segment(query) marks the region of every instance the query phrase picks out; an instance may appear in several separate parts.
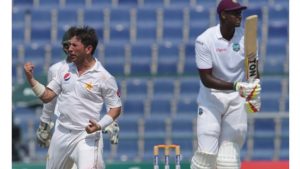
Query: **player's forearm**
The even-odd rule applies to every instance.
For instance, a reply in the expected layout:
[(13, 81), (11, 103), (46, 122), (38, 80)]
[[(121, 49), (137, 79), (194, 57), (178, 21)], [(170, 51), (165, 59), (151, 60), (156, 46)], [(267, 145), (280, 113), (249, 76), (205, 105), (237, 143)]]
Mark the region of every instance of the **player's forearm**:
[(43, 103), (47, 103), (49, 102), (56, 97), (56, 93), (51, 90), (52, 89), (47, 88), (42, 84), (37, 81), (36, 80), (34, 86), (33, 84), (32, 90), (36, 96), (40, 98)]
[(233, 90), (234, 86), (234, 84), (230, 82), (227, 82), (213, 77), (208, 80), (205, 81), (207, 82), (203, 84), (208, 88), (211, 88), (219, 90)]
[[(99, 130), (104, 129), (106, 127), (110, 125), (113, 121), (117, 119), (121, 112), (121, 107), (117, 107), (115, 108), (110, 108), (106, 115), (103, 116), (99, 122), (100, 123), (96, 123), (95, 125), (98, 131)], [(92, 127), (91, 125), (90, 127)]]
[(118, 107), (114, 108), (110, 108), (110, 110), (106, 113), (109, 115), (113, 118), (113, 120), (117, 119), (121, 113), (121, 107)]
[(38, 83), (40, 83), (33, 77), (27, 77), (27, 80), (30, 86), (33, 87)]
[(227, 82), (223, 80), (219, 79), (215, 77), (211, 74), (211, 70), (199, 70), (199, 72), (201, 80), (205, 87), (220, 90), (233, 90), (233, 88), (234, 84), (230, 82)]
[(56, 96), (56, 95), (51, 89), (47, 88), (46, 87), (45, 91), (41, 97), (39, 97), (43, 102), (44, 103), (48, 103), (53, 100)]

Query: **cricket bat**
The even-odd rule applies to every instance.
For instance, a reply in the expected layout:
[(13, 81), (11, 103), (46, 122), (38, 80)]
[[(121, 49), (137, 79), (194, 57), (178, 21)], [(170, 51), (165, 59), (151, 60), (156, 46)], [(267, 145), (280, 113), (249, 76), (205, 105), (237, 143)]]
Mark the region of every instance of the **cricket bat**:
[(246, 18), (245, 23), (244, 45), (245, 53), (245, 67), (246, 77), (249, 82), (253, 82), (258, 76), (258, 71), (257, 52), (257, 28), (258, 16), (256, 15), (251, 15)]
[[(259, 74), (258, 73), (258, 68), (257, 47), (257, 30), (258, 16), (256, 15), (251, 15), (246, 18), (245, 23), (244, 43), (245, 61), (245, 67), (246, 77), (249, 83), (250, 82), (254, 82), (256, 78), (258, 78)], [(253, 101), (251, 101), (251, 97), (248, 96), (246, 99), (246, 107), (248, 112), (250, 112), (254, 113), (260, 111), (261, 101), (259, 96)], [(256, 106), (253, 105), (255, 102)]]

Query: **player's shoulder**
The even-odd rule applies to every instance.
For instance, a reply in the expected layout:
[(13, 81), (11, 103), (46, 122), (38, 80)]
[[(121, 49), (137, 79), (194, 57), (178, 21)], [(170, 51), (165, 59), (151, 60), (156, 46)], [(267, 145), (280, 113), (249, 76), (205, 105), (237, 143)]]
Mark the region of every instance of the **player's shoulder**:
[(219, 26), (212, 26), (214, 27), (210, 27), (200, 34), (196, 39), (196, 43), (204, 43), (210, 41), (213, 37), (213, 35), (214, 37), (217, 31), (218, 27)]
[(97, 60), (96, 64), (96, 68), (100, 75), (100, 79), (101, 77), (103, 80), (113, 78), (113, 75), (103, 66), (101, 62)]
[(61, 60), (61, 61), (55, 63), (51, 65), (49, 69), (53, 69), (58, 68), (66, 64), (67, 64), (65, 60)]
[(60, 61), (54, 64), (49, 67), (49, 71), (54, 72), (58, 71), (62, 66), (67, 65), (66, 61), (65, 60), (61, 60), (63, 61)]

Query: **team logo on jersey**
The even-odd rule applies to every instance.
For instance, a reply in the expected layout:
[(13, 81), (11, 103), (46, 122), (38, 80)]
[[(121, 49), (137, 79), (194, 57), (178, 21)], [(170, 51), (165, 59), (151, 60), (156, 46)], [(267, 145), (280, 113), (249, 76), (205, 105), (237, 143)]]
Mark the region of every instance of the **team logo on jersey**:
[(69, 72), (64, 75), (64, 80), (67, 81), (71, 78), (71, 73)]
[(216, 51), (221, 53), (222, 52), (226, 52), (228, 50), (225, 48), (216, 48)]
[(235, 43), (232, 45), (232, 49), (236, 52), (238, 52), (240, 50), (240, 46), (239, 43)]
[(203, 113), (203, 109), (199, 107), (198, 110), (198, 115), (202, 115)]
[(90, 83), (85, 83), (85, 88), (90, 91), (91, 90), (93, 89), (93, 85), (92, 82), (88, 82)]

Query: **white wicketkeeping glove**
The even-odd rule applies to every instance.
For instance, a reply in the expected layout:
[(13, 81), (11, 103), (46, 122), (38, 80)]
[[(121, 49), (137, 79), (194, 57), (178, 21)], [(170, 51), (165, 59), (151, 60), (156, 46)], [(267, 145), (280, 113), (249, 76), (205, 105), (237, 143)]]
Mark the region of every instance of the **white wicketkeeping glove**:
[(108, 133), (110, 137), (111, 144), (118, 144), (119, 136), (119, 131), (120, 131), (118, 123), (114, 121), (115, 122), (113, 122), (103, 130), (103, 133)]
[(51, 131), (52, 127), (53, 129), (54, 124), (55, 123), (51, 122), (49, 124), (44, 122), (40, 122), (39, 128), (37, 129), (36, 134), (37, 143), (42, 147), (49, 147), (52, 134)]
[(249, 100), (246, 101), (245, 104), (246, 109), (248, 113), (255, 113), (260, 111), (261, 105), (261, 99), (259, 94), (256, 98)]
[(261, 80), (257, 79), (255, 81), (250, 83), (244, 82), (235, 82), (234, 85), (234, 89), (239, 92), (240, 96), (246, 98), (246, 100), (250, 100), (255, 98), (259, 95), (260, 95), (261, 88), (260, 81)]

